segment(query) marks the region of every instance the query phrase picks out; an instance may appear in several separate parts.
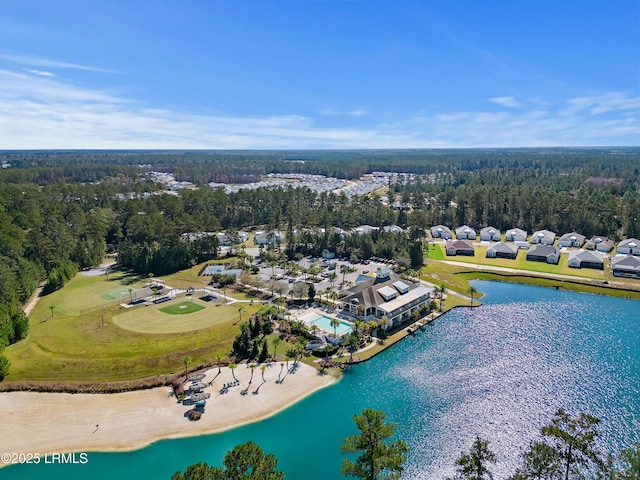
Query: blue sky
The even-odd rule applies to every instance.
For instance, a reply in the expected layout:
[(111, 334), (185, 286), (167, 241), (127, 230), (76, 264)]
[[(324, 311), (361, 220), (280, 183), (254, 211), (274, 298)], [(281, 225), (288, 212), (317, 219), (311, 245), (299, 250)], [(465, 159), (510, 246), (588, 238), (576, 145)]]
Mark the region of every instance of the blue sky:
[(149, 149), (411, 148), (640, 145), (640, 1), (613, 0), (391, 1), (240, 1), (2, 0), (0, 7), (0, 149), (88, 148)]

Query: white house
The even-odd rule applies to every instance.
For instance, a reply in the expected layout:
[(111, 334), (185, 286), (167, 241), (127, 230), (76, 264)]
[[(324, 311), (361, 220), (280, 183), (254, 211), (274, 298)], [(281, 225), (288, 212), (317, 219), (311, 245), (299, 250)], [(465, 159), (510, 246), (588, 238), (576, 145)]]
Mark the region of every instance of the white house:
[(611, 259), (611, 268), (614, 276), (633, 278), (640, 278), (640, 258), (633, 256), (619, 255), (621, 256), (616, 256)]
[(396, 225), (392, 225), (388, 226), (385, 226), (383, 227), (383, 231), (392, 233), (397, 234), (404, 232), (404, 230), (400, 227)]
[(586, 248), (590, 250), (595, 250), (606, 253), (610, 252), (614, 246), (614, 242), (607, 237), (601, 236), (594, 236), (586, 243)]
[(376, 227), (368, 225), (359, 225), (361, 226), (356, 227), (351, 231), (354, 233), (360, 235), (369, 234), (375, 231), (379, 230), (379, 227)]
[(579, 248), (583, 246), (586, 239), (585, 236), (575, 232), (573, 232), (562, 235), (558, 241), (558, 246), (565, 247), (572, 247)]
[(447, 227), (443, 225), (437, 225), (432, 227), (431, 228), (431, 232), (432, 238), (451, 239), (452, 235), (451, 230)]
[(556, 233), (546, 230), (535, 231), (532, 235), (530, 242), (534, 244), (552, 245), (555, 241)]
[(476, 239), (476, 233), (473, 229), (466, 225), (461, 226), (455, 229), (456, 234), (456, 238), (459, 240), (471, 240)]
[(502, 258), (513, 259), (517, 258), (518, 248), (515, 244), (499, 242), (494, 244), (493, 244), (487, 249), (486, 254), (486, 258)]
[(480, 239), (483, 241), (494, 241), (499, 242), (501, 238), (501, 234), (500, 230), (491, 226), (481, 228), (480, 233)]
[(280, 243), (284, 240), (284, 235), (282, 231), (276, 230), (269, 231), (265, 231), (257, 232), (254, 238), (254, 245), (270, 245)]
[(505, 236), (505, 241), (510, 242), (527, 242), (527, 232), (518, 228), (508, 229)]
[(559, 260), (560, 256), (560, 249), (557, 247), (541, 244), (537, 244), (530, 249), (527, 253), (526, 258), (527, 261), (535, 261), (544, 262), (552, 264), (557, 264)]
[(629, 238), (631, 239), (626, 239), (620, 242), (617, 247), (617, 253), (626, 255), (630, 254), (635, 255), (640, 255), (640, 240), (633, 238)]
[(574, 268), (589, 268), (603, 270), (604, 268), (604, 256), (603, 252), (583, 250), (577, 250), (569, 252), (568, 266)]

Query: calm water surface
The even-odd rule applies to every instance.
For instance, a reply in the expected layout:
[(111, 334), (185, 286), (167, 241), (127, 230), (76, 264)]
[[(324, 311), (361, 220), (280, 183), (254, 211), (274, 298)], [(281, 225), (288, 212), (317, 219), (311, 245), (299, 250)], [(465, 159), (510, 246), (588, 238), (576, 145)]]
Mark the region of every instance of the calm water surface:
[[(59, 465), (17, 466), (0, 470), (0, 479), (109, 479), (170, 478), (172, 473), (200, 460), (219, 465), (226, 451), (250, 439), (276, 455), (288, 480), (341, 479), (339, 446), (345, 436), (355, 432), (352, 416), (368, 406), (384, 410), (398, 426), (397, 433), (411, 448), (404, 479), (440, 479), (453, 473), (452, 465), (462, 449), (467, 449), (477, 434), (488, 439), (500, 462), (493, 470), (497, 479), (504, 478), (514, 470), (520, 452), (560, 406), (573, 414), (586, 411), (602, 419), (601, 448), (613, 451), (640, 440), (640, 302), (533, 287), (475, 281), (474, 286), (485, 293), (482, 308), (459, 309), (439, 318), (435, 323), (364, 364), (353, 368), (339, 383), (317, 393), (271, 419), (220, 434), (159, 442), (136, 452), (103, 454), (90, 453), (88, 465)], [(206, 412), (215, 416), (215, 401)]]

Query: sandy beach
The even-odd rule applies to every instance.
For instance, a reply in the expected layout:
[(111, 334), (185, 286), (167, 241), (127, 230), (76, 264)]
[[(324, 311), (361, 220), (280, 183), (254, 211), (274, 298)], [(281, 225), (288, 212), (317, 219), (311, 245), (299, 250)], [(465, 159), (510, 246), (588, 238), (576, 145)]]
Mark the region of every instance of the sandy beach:
[(115, 394), (73, 394), (18, 392), (0, 393), (0, 423), (5, 434), (2, 440), (4, 452), (39, 453), (94, 451), (123, 451), (141, 448), (157, 440), (214, 433), (270, 417), (315, 391), (337, 381), (332, 375), (321, 375), (312, 367), (300, 364), (295, 372), (288, 373), (281, 384), (276, 384), (281, 364), (273, 364), (264, 371), (265, 384), (259, 367), (254, 370), (253, 382), (245, 395), (240, 394), (247, 387), (252, 370), (240, 364), (234, 373), (241, 386), (232, 387), (225, 393), (220, 393), (223, 384), (233, 381), (231, 370), (223, 367), (219, 376), (217, 368), (207, 371), (203, 382), (214, 382), (204, 390), (212, 395), (207, 401), (204, 415), (197, 421), (189, 421), (184, 414), (193, 407), (178, 403), (169, 387)]

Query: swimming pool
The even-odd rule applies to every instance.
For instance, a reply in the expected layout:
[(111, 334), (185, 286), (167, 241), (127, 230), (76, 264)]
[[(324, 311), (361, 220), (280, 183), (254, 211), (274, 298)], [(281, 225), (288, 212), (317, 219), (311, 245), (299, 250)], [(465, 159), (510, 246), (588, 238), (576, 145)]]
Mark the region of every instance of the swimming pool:
[[(311, 325), (315, 325), (319, 328), (328, 332), (333, 333), (335, 328), (330, 325), (332, 318), (312, 311), (311, 313), (307, 314), (300, 318), (304, 322)], [(335, 329), (335, 333), (339, 336), (350, 333), (352, 330), (352, 324), (343, 320), (339, 320), (339, 324)]]

